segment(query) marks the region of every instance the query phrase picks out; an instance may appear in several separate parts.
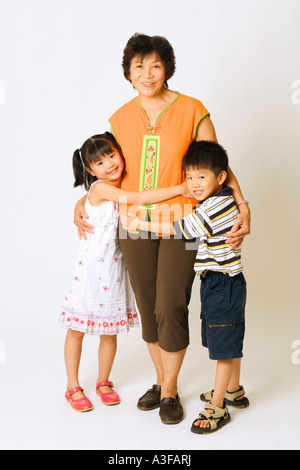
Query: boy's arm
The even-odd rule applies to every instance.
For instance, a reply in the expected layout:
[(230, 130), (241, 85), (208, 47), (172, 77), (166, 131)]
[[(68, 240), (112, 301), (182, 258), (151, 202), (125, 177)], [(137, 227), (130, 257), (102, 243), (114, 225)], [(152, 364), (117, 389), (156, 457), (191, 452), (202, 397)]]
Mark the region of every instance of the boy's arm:
[(126, 230), (131, 231), (138, 232), (139, 230), (157, 233), (162, 233), (165, 235), (174, 235), (178, 238), (188, 240), (193, 240), (197, 238), (205, 236), (212, 231), (209, 218), (202, 213), (199, 209), (196, 216), (195, 210), (194, 211), (182, 219), (174, 222), (163, 222), (141, 221), (133, 212), (126, 215), (121, 214), (120, 218), (122, 224)]
[(132, 232), (145, 231), (157, 233), (162, 233), (165, 235), (174, 235), (175, 231), (172, 223), (164, 222), (141, 221), (136, 215), (128, 214), (130, 215), (125, 215), (121, 214), (120, 219), (122, 224), (125, 229)]

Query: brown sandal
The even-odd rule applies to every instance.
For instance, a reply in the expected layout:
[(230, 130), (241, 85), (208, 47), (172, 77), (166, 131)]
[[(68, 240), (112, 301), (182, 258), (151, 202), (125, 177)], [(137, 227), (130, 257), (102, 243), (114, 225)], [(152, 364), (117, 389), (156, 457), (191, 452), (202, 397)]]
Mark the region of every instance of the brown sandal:
[[(224, 396), (225, 402), (228, 406), (232, 406), (238, 408), (244, 408), (249, 406), (249, 402), (248, 398), (244, 396), (245, 395), (245, 391), (242, 385), (240, 387), (237, 391), (233, 392), (229, 392), (227, 391)], [(207, 402), (211, 401), (213, 394), (214, 389), (210, 391), (205, 393), (200, 394), (200, 399), (205, 402)], [(237, 398), (242, 397), (243, 395), (243, 398), (239, 400), (237, 400)]]
[[(191, 429), (192, 432), (200, 434), (207, 434), (212, 433), (216, 431), (231, 421), (231, 417), (228, 411), (227, 404), (226, 406), (225, 402), (223, 408), (221, 408), (208, 402), (205, 406), (205, 410), (201, 411), (197, 419), (193, 423)], [(195, 422), (201, 420), (205, 420), (209, 421), (209, 428), (202, 428), (199, 426), (195, 426)], [(206, 410), (212, 410), (212, 413), (208, 411)]]

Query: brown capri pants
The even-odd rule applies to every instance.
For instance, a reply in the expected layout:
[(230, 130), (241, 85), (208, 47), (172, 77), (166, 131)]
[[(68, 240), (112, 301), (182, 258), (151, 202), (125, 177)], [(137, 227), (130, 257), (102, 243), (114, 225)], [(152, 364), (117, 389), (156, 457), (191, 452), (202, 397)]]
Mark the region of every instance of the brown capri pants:
[(149, 343), (157, 342), (162, 349), (169, 352), (176, 352), (186, 348), (189, 343), (188, 306), (190, 300), (192, 287), (195, 274), (193, 269), (196, 252), (195, 246), (191, 249), (187, 249), (185, 241), (173, 237), (167, 238), (153, 238), (154, 234), (142, 232), (138, 235), (127, 234), (122, 227), (120, 223), (119, 240), (125, 263), (127, 267), (141, 317), (142, 327), (142, 338)]

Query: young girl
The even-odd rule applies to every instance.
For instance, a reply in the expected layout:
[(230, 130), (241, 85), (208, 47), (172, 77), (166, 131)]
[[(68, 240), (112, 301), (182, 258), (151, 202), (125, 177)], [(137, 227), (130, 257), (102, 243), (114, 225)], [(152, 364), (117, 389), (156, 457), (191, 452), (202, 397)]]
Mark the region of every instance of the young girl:
[(128, 204), (151, 204), (187, 193), (185, 184), (163, 189), (152, 189), (141, 192), (132, 192), (120, 190), (120, 184), (125, 172), (125, 162), (121, 149), (112, 134), (107, 133), (90, 137), (73, 155), (74, 188), (82, 184), (88, 191), (85, 207), (89, 220), (95, 227), (93, 234), (87, 234), (87, 239), (81, 239), (74, 265), (74, 271), (69, 290), (64, 300), (63, 308), (58, 321), (68, 329), (65, 344), (65, 360), (67, 376), (67, 390), (65, 396), (75, 410), (84, 412), (92, 409), (93, 405), (85, 395), (79, 384), (78, 375), (83, 337), (86, 333), (92, 335), (100, 335), (100, 342), (98, 354), (99, 367), (96, 392), (106, 406), (120, 403), (119, 395), (112, 389), (113, 385), (109, 378), (116, 352), (117, 343), (115, 335), (125, 332), (139, 324), (133, 293), (120, 249), (117, 234), (119, 214), (118, 205), (120, 198)]

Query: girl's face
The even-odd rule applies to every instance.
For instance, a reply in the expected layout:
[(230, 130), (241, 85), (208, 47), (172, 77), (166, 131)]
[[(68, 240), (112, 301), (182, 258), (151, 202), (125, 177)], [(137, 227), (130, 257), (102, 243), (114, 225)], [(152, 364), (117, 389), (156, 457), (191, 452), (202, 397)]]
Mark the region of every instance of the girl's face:
[(104, 182), (111, 183), (119, 184), (121, 180), (124, 167), (124, 163), (123, 159), (120, 154), (116, 149), (112, 149), (111, 153), (103, 156), (100, 160), (96, 161), (90, 163), (90, 169), (87, 169), (91, 175)]
[(154, 52), (147, 56), (142, 59), (138, 55), (133, 57), (130, 67), (130, 75), (129, 77), (135, 89), (136, 89), (140, 96), (148, 97), (149, 98), (157, 96), (162, 90), (166, 78), (165, 67), (158, 55)]

